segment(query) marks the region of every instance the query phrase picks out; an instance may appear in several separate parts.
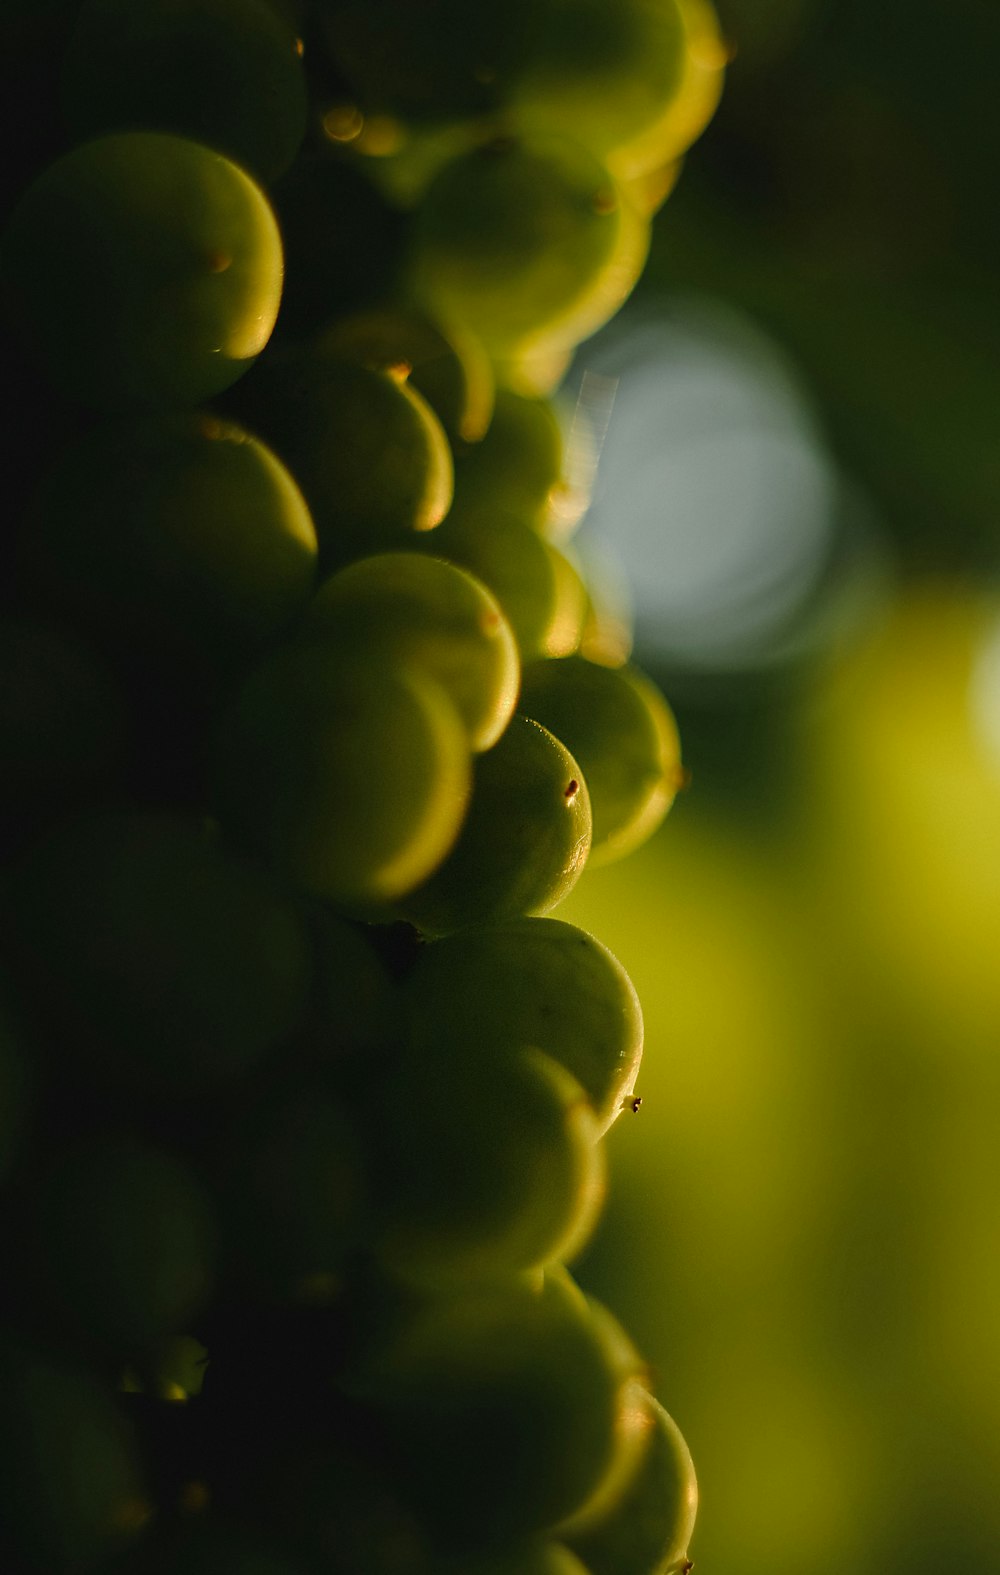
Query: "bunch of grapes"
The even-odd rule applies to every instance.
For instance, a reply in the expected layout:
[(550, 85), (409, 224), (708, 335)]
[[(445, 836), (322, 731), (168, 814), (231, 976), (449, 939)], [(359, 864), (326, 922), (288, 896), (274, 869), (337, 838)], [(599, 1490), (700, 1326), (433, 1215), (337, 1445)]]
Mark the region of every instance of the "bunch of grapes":
[(643, 1020), (626, 971), (598, 940), (549, 914), (592, 861), (627, 854), (657, 827), (684, 777), (668, 704), (629, 659), (630, 639), (574, 559), (570, 536), (587, 503), (587, 458), (552, 397), (577, 343), (621, 306), (643, 268), (651, 217), (715, 104), (721, 72), (719, 34), (703, 0), (507, 0), (482, 12), (464, 0), (26, 0), (4, 8), (8, 167), (0, 267), (9, 430), (0, 640), (0, 1243), (0, 1562), (18, 1575), (657, 1575), (685, 1569), (697, 1495), (690, 1455), (630, 1338), (564, 1268), (595, 1223), (604, 1186), (602, 1135), (634, 1098)]

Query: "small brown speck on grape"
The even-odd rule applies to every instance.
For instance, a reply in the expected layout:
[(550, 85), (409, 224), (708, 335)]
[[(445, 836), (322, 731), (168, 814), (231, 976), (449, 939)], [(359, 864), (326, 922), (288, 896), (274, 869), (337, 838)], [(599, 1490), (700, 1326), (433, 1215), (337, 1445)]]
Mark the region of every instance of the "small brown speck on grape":
[(213, 252), (208, 255), (207, 262), (210, 271), (214, 273), (221, 273), (227, 271), (232, 265), (233, 259), (231, 255), (221, 252)]
[(618, 205), (617, 195), (612, 188), (601, 188), (595, 193), (592, 203), (595, 212), (601, 215), (609, 214), (615, 211)]
[(579, 782), (575, 779), (571, 779), (564, 792), (564, 796), (568, 802), (574, 799), (579, 790)]
[(642, 1104), (642, 1096), (636, 1096), (631, 1103), (632, 1114), (637, 1114)]

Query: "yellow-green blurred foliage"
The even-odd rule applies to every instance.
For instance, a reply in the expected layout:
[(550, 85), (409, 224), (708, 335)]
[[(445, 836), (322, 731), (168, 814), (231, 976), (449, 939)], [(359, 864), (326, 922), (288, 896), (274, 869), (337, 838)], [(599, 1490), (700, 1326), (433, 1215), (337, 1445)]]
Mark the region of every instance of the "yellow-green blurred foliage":
[(746, 1575), (925, 1575), (953, 1568), (985, 1575), (1000, 1565), (1000, 920), (1000, 601), (940, 580), (903, 591), (864, 636), (819, 669), (797, 698), (794, 778), (779, 829), (749, 831), (698, 800), (698, 779), (644, 852), (587, 876), (559, 913), (599, 934), (632, 973), (647, 1023), (639, 1114), (622, 1116), (609, 1137), (612, 1187), (603, 1225), (577, 1272), (625, 1318), (654, 1365), (659, 1395), (687, 1435), (699, 1473), (702, 1511), (692, 1550), (700, 1570)]

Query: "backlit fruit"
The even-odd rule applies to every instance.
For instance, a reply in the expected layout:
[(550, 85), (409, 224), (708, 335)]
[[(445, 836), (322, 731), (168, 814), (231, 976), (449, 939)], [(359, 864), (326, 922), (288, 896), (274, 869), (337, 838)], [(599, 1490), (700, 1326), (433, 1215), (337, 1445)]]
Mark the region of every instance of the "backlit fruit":
[(533, 663), (524, 673), (519, 708), (553, 732), (575, 756), (585, 775), (590, 793), (593, 818), (592, 858), (605, 863), (634, 851), (656, 830), (685, 779), (676, 724), (666, 701), (652, 682), (634, 666), (607, 667), (580, 656), (568, 656), (564, 661)]
[(539, 1050), (518, 1045), (441, 1039), (409, 1050), (395, 1062), (377, 1094), (378, 1127), (372, 1138), (381, 1193), (374, 1250), (387, 1267), (420, 1285), (460, 1288), (478, 1280), (508, 1276), (571, 1254), (584, 1244), (604, 1196), (604, 1155), (597, 1143), (597, 1125), (581, 1085), (563, 1066)]
[(310, 507), (318, 534), (321, 566), (328, 569), (379, 550), (408, 547), (414, 535), (432, 530), (444, 518), (454, 494), (451, 452), (442, 425), (422, 396), (409, 386), (404, 371), (381, 371), (343, 359), (329, 350), (277, 352), (235, 395), (242, 419), (265, 436), (296, 477)]
[(616, 1118), (633, 1090), (642, 1052), (643, 1024), (639, 999), (623, 967), (597, 939), (575, 926), (553, 918), (516, 918), (462, 929), (423, 948), (404, 981), (402, 993), (412, 1042), (418, 1050), (430, 1051), (443, 1040), (479, 1054), (501, 1045), (534, 1044), (567, 1067), (586, 1089), (602, 1132)]
[(693, 1463), (686, 1443), (675, 1422), (652, 1395), (643, 1396), (648, 1438), (643, 1453), (616, 1502), (596, 1514), (582, 1517), (580, 1523), (559, 1533), (584, 1561), (591, 1575), (676, 1575), (690, 1568), (687, 1549), (694, 1529), (698, 1503), (698, 1490)]
[(348, 904), (384, 903), (403, 897), (436, 869), (454, 845), (466, 813), (470, 784), (470, 755), (465, 726), (443, 688), (421, 673), (358, 660), (346, 663), (318, 644), (277, 652), (254, 672), (220, 725), (212, 770), (214, 802), (227, 827), (270, 860), (281, 876), (306, 892)]
[(569, 140), (500, 138), (446, 164), (427, 188), (413, 218), (413, 287), (420, 300), (473, 329), (494, 352), (502, 354), (526, 340), (563, 327), (603, 294), (630, 217), (610, 175), (593, 156)]
[(430, 879), (410, 893), (400, 905), (401, 914), (429, 934), (445, 934), (471, 924), (549, 911), (567, 894), (582, 874), (591, 842), (591, 815), (588, 792), (579, 767), (565, 748), (545, 728), (517, 714), (497, 744), (475, 760), (470, 806), (452, 850)]
[(0, 242), (0, 274), (7, 313), (55, 383), (85, 404), (113, 411), (192, 406), (226, 389), (251, 366), (268, 341), (279, 310), (283, 253), (276, 220), (261, 189), (232, 160), (200, 143), (161, 133), (130, 131), (101, 137), (75, 148), (52, 163), (23, 194)]
[(236, 425), (201, 411), (103, 422), (62, 455), (41, 489), (26, 526), (23, 557), (40, 595), (102, 647), (128, 665), (142, 651), (165, 663), (191, 663), (199, 675), (236, 673), (290, 626), (311, 597), (315, 584), (317, 547), (314, 527), (302, 493), (287, 469), (262, 442)]
[(502, 734), (513, 714), (519, 687), (520, 665), (513, 633), (495, 598), (474, 576), (446, 561), (415, 553), (384, 553), (355, 561), (326, 581), (311, 604), (302, 625), (301, 638), (334, 650), (365, 653), (425, 672), (445, 689), (466, 726), (472, 751), (488, 750)]
[(642, 1364), (620, 1331), (592, 1318), (585, 1299), (572, 1297), (555, 1281), (538, 1290), (500, 1287), (457, 1294), (417, 1310), (353, 1379), (350, 1388), (376, 1410), (398, 1459), (401, 1488), (436, 1531), (450, 1542), (486, 1546), (549, 1528), (583, 1506), (616, 1468), (621, 1449), (629, 1450), (627, 1412), (631, 1382)]

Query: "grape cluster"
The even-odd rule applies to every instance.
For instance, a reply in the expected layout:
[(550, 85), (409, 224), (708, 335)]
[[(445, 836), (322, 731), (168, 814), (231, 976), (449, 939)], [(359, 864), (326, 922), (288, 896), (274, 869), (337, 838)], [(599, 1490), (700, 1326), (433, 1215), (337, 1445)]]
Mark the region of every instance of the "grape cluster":
[(598, 940), (549, 914), (592, 860), (626, 854), (659, 824), (683, 778), (674, 719), (574, 558), (569, 537), (586, 504), (586, 466), (552, 396), (576, 343), (618, 308), (641, 272), (652, 214), (713, 107), (722, 68), (714, 18), (702, 0), (510, 0), (482, 12), (466, 0), (28, 0), (4, 8), (5, 102), (13, 104), (0, 274), (10, 433), (0, 648), (0, 1243), (0, 1563), (22, 1575), (658, 1575), (685, 1569), (697, 1495), (689, 1453), (627, 1334), (563, 1267), (593, 1228), (605, 1186), (602, 1135), (634, 1098), (643, 1020), (627, 973)]

